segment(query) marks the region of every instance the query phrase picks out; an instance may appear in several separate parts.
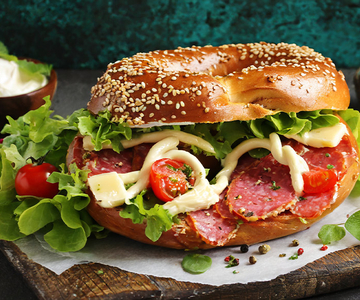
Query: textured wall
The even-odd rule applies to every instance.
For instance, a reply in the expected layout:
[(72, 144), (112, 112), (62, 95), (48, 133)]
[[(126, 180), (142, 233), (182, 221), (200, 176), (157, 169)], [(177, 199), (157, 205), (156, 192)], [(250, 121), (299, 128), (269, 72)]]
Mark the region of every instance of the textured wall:
[(217, 45), (228, 43), (242, 43), (259, 41), (296, 43), (300, 45), (307, 45), (333, 59), (339, 67), (360, 67), (360, 0), (341, 0), (337, 1), (325, 0), (284, 0), (280, 1), (270, 0), (216, 0), (163, 0), (155, 1), (127, 0), (120, 1), (102, 0), (39, 0), (27, 1), (13, 0), (6, 1), (0, 0), (7, 3), (0, 8), (0, 40), (4, 42), (12, 53), (21, 56), (30, 56), (53, 64), (55, 68), (79, 68), (104, 69), (107, 63), (135, 53), (158, 49), (170, 49), (179, 46), (204, 45), (208, 44)]

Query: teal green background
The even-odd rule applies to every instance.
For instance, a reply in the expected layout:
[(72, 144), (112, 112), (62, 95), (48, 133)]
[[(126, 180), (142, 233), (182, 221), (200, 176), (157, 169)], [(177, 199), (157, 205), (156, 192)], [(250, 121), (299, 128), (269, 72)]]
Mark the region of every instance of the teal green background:
[(192, 0), (126, 1), (84, 0), (60, 0), (56, 1), (44, 0), (22, 1), (15, 0), (6, 2), (0, 9), (0, 40), (4, 42), (11, 54), (36, 58), (51, 64), (56, 68), (71, 69), (105, 69), (108, 63), (136, 53), (159, 49), (171, 49), (180, 46), (255, 42), (262, 41), (278, 43), (282, 41), (311, 47), (329, 57), (340, 67), (352, 68), (360, 66), (360, 1), (340, 0), (341, 1), (319, 0), (278, 1), (270, 0), (257, 1), (211, 0), (196, 1)]

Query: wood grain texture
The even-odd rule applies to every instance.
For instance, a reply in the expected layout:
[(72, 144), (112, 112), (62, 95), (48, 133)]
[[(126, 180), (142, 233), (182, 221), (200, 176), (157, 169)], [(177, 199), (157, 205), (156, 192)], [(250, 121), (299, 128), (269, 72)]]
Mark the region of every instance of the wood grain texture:
[(76, 265), (59, 275), (30, 260), (13, 242), (0, 241), (0, 249), (8, 259), (23, 276), (39, 299), (107, 299), (215, 299), (233, 299), (234, 295), (241, 295), (243, 299), (297, 299), (342, 290), (360, 285), (360, 245), (340, 251), (329, 254), (322, 258), (288, 274), (279, 276), (271, 281), (223, 285), (218, 287), (209, 285), (177, 281), (173, 279), (142, 275), (121, 270), (117, 268), (95, 263)]

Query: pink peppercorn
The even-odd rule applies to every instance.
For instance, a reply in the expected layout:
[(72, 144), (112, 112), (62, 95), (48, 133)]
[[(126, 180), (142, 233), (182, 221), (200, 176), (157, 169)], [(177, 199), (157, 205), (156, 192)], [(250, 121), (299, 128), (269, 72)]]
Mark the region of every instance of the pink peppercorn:
[(325, 251), (329, 248), (328, 247), (327, 245), (323, 245), (320, 249), (321, 251)]
[(297, 252), (299, 254), (297, 255), (302, 255), (304, 253), (304, 249), (303, 248), (299, 248)]

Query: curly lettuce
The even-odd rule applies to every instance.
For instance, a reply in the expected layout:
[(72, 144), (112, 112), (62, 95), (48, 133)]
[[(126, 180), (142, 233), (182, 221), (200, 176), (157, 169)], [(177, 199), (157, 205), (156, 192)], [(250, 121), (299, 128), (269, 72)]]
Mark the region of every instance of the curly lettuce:
[[(110, 113), (104, 112), (95, 117), (84, 109), (78, 110), (66, 118), (54, 115), (50, 108), (51, 104), (49, 97), (45, 97), (45, 104), (36, 110), (31, 111), (16, 120), (7, 117), (8, 123), (0, 132), (6, 136), (0, 146), (0, 239), (12, 241), (40, 231), (51, 247), (60, 251), (77, 251), (83, 248), (91, 235), (102, 238), (107, 232), (93, 220), (85, 210), (90, 200), (86, 192), (87, 171), (81, 170), (74, 165), (67, 168), (65, 164), (67, 149), (77, 133), (90, 136), (96, 150), (100, 150), (103, 144), (111, 143), (115, 151), (122, 152), (121, 141), (151, 131), (159, 131), (164, 129), (181, 130), (201, 137), (212, 143), (217, 158), (222, 159), (238, 144), (244, 140), (252, 138), (267, 138), (272, 131), (281, 134), (302, 134), (310, 130), (333, 125), (339, 121), (330, 110), (320, 110), (312, 112), (288, 113), (279, 113), (260, 119), (249, 121), (237, 121), (212, 124), (197, 124), (181, 126), (169, 126), (131, 129), (124, 122), (113, 122)], [(62, 171), (51, 174), (49, 182), (59, 182), (59, 193), (53, 198), (20, 197), (16, 194), (14, 182), (17, 171), (28, 162), (29, 156), (37, 159), (45, 156), (45, 161), (58, 167)], [(177, 218), (170, 215), (156, 199), (148, 192), (144, 191), (130, 200), (131, 204), (124, 207), (120, 214), (136, 223), (147, 222), (146, 234), (150, 240), (155, 241), (160, 238), (162, 232), (169, 230)], [(338, 112), (349, 125), (360, 145), (359, 122), (359, 112), (352, 110)], [(191, 146), (194, 153), (201, 153), (201, 149)]]

